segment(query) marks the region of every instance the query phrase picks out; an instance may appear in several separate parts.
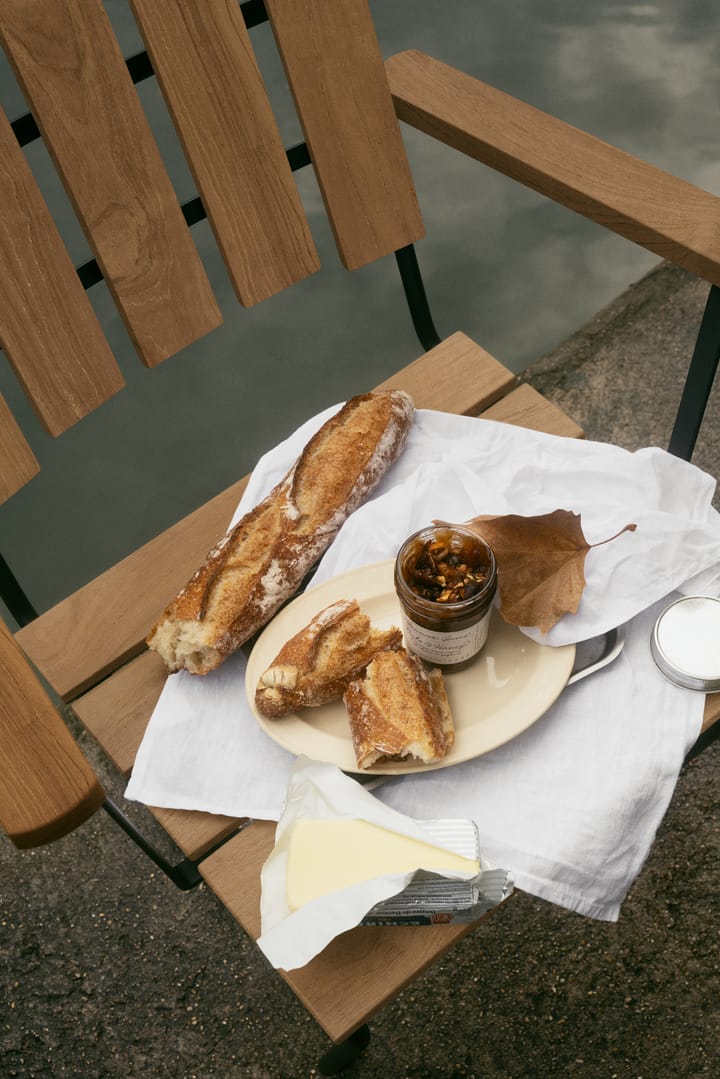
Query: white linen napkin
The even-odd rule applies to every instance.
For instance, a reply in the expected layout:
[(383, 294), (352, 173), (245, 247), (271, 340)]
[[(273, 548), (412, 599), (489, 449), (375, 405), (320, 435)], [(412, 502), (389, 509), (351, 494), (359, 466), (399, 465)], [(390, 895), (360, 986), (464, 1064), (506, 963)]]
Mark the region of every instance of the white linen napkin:
[[(370, 500), (349, 518), (319, 566), (313, 584), (360, 565), (392, 557), (405, 536), (437, 517), (458, 522), (480, 514), (536, 514), (564, 508), (581, 514), (584, 534), (591, 544), (607, 538), (632, 521), (638, 528), (587, 554), (586, 585), (577, 615), (564, 617), (544, 638), (534, 629), (527, 634), (552, 645), (581, 641), (627, 621), (625, 652), (611, 667), (566, 690), (547, 714), (522, 735), (482, 758), (446, 769), (391, 780), (375, 793), (380, 800), (411, 817), (470, 817), (478, 823), (483, 851), (510, 872), (518, 887), (563, 906), (599, 918), (616, 919), (623, 898), (642, 865), (670, 799), (682, 760), (700, 730), (704, 695), (670, 685), (656, 670), (648, 648), (653, 621), (674, 591), (720, 593), (720, 517), (710, 505), (716, 482), (697, 468), (653, 447), (632, 453), (610, 445), (557, 437), (484, 420), (419, 410), (404, 451)], [(180, 673), (169, 678), (146, 731), (126, 794), (147, 804), (277, 820), (281, 813), (293, 756), (275, 745), (257, 725), (244, 697), (245, 659), (239, 654), (202, 679)], [(259, 462), (233, 520), (245, 513), (283, 476), (311, 436), (339, 405), (310, 420)]]

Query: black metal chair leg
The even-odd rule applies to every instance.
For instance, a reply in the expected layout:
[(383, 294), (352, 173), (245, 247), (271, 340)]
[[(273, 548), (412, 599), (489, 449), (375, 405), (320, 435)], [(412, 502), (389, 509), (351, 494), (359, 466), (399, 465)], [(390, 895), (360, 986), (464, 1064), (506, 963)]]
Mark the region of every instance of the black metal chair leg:
[(692, 455), (720, 358), (720, 288), (712, 284), (700, 327), (668, 449), (670, 453), (689, 461)]
[(196, 863), (186, 858), (175, 864), (169, 862), (146, 838), (127, 817), (113, 801), (106, 797), (102, 807), (114, 821), (172, 882), (181, 890), (188, 890), (198, 885), (202, 880)]
[(111, 799), (106, 798), (102, 807), (115, 822), (174, 884), (181, 890), (191, 890), (203, 881), (197, 865), (252, 823), (250, 819), (243, 821), (230, 834), (226, 835), (206, 851), (195, 861), (187, 857), (176, 863), (171, 863), (140, 831)]
[(323, 1055), (318, 1064), (318, 1069), (321, 1075), (331, 1076), (339, 1073), (352, 1065), (369, 1044), (371, 1036), (369, 1027), (366, 1023), (340, 1044), (334, 1046)]
[(697, 757), (720, 737), (720, 722), (716, 722), (699, 736), (696, 742), (685, 757), (684, 764), (686, 765)]
[(414, 246), (411, 244), (396, 251), (395, 255), (406, 299), (415, 331), (423, 348), (427, 351), (439, 344), (441, 340), (433, 321), (423, 281)]
[(28, 624), (37, 617), (37, 612), (11, 570), (4, 557), (0, 554), (0, 598), (5, 604), (14, 620), (22, 627)]

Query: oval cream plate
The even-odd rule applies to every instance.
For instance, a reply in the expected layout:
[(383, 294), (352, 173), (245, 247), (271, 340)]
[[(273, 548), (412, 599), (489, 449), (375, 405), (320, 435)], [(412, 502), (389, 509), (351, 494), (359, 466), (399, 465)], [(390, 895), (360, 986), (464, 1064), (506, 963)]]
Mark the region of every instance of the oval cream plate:
[[(479, 756), (503, 744), (528, 728), (545, 713), (565, 687), (574, 663), (575, 646), (550, 647), (537, 644), (514, 627), (508, 626), (494, 610), (488, 640), (478, 658), (464, 670), (444, 675), (456, 733), (454, 745), (441, 763), (430, 765), (407, 760), (377, 763), (362, 774), (406, 774), (447, 767)], [(346, 713), (342, 701), (296, 712), (278, 720), (268, 719), (257, 712), (254, 702), (256, 683), (288, 639), (308, 624), (317, 613), (338, 599), (356, 599), (376, 627), (401, 626), (399, 605), (393, 586), (393, 560), (351, 570), (301, 594), (278, 613), (258, 638), (247, 663), (246, 690), (249, 703), (260, 726), (276, 742), (291, 753), (334, 764), (346, 772), (358, 772)]]

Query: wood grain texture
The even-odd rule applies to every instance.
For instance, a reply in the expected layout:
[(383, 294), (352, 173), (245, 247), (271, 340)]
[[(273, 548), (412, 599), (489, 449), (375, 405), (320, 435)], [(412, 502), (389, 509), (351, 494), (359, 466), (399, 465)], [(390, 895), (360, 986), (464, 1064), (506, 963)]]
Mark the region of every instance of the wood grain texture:
[(207, 278), (115, 38), (100, 0), (5, 0), (0, 9), (0, 37), (135, 346), (145, 363), (153, 366), (218, 326), (222, 320)]
[(18, 848), (29, 848), (60, 838), (81, 824), (99, 808), (104, 798), (104, 792), (95, 775), (4, 623), (0, 619), (0, 819), (3, 828)]
[(475, 416), (500, 398), (517, 384), (517, 377), (481, 347), (461, 332), (456, 332), (378, 386), (379, 390), (402, 389), (411, 395), (417, 407)]
[[(129, 775), (148, 722), (163, 689), (167, 676), (165, 666), (157, 653), (147, 651), (127, 663), (93, 689), (73, 702), (73, 712), (101, 746), (123, 776)], [(220, 840), (234, 831), (240, 821), (236, 818), (201, 812), (153, 808), (152, 812), (174, 841), (187, 857), (196, 859)]]
[(703, 733), (711, 728), (716, 723), (720, 720), (720, 691), (706, 696), (702, 726), (701, 731)]
[(211, 848), (233, 834), (242, 822), (239, 818), (205, 812), (179, 810), (149, 807), (157, 820), (187, 857), (196, 860), (200, 858)]
[(267, 0), (266, 6), (298, 112), (343, 265), (353, 270), (423, 237), (424, 228), (399, 126), (395, 115), (370, 10), (365, 0), (335, 0), (331, 3), (308, 4), (305, 0)]
[(157, 703), (167, 678), (167, 670), (157, 653), (146, 651), (124, 664), (116, 673), (73, 702), (73, 711), (102, 747), (122, 776), (129, 776), (149, 718)]
[(145, 650), (144, 637), (170, 598), (176, 594), (227, 527), (247, 482), (247, 477), (233, 485), (19, 631), (16, 636), (22, 647), (61, 697), (69, 701), (95, 684), (123, 663)]
[[(305, 967), (281, 974), (305, 1006), (335, 1042), (341, 1042), (454, 944), (477, 926), (477, 922), (469, 926), (359, 927), (341, 935)], [(200, 870), (205, 880), (253, 939), (260, 934), (260, 869), (273, 847), (275, 827), (274, 823), (256, 821), (200, 864)]]
[(664, 258), (714, 283), (720, 285), (720, 198), (677, 178), (570, 125), (418, 51), (412, 49), (389, 58), (386, 67), (398, 118)]
[(124, 386), (124, 380), (49, 211), (4, 112), (0, 109), (0, 332), (0, 344), (45, 429), (57, 436)]
[(522, 384), (485, 410), (482, 418), (511, 424), (533, 430), (547, 432), (567, 437), (580, 438), (584, 436), (583, 429), (560, 409), (528, 384)]
[(241, 302), (246, 306), (257, 303), (313, 273), (320, 264), (238, 3), (222, 0), (207, 0), (202, 4), (188, 4), (180, 0), (130, 0), (156, 74), (180, 138), (231, 279)]
[(18, 426), (4, 398), (0, 395), (0, 504), (6, 501), (38, 473), (39, 465), (33, 453)]

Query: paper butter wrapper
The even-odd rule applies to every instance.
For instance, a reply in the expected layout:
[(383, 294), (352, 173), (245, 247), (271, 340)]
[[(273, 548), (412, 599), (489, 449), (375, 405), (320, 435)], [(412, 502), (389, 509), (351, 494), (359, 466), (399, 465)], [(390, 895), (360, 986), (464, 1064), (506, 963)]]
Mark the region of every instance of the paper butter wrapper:
[[(261, 872), (261, 935), (257, 943), (274, 967), (289, 970), (304, 966), (338, 935), (360, 924), (364, 916), (378, 903), (400, 893), (414, 877), (414, 871), (394, 873), (373, 878), (319, 898), (294, 911), (287, 906), (286, 883), (290, 835), (295, 822), (301, 819), (360, 819), (424, 843), (439, 846), (417, 822), (382, 804), (356, 781), (331, 764), (316, 762), (300, 755), (291, 769), (284, 808), (277, 826), (275, 845)], [(458, 880), (477, 879), (472, 873), (446, 871), (441, 876)], [(481, 861), (481, 870), (491, 868)]]

